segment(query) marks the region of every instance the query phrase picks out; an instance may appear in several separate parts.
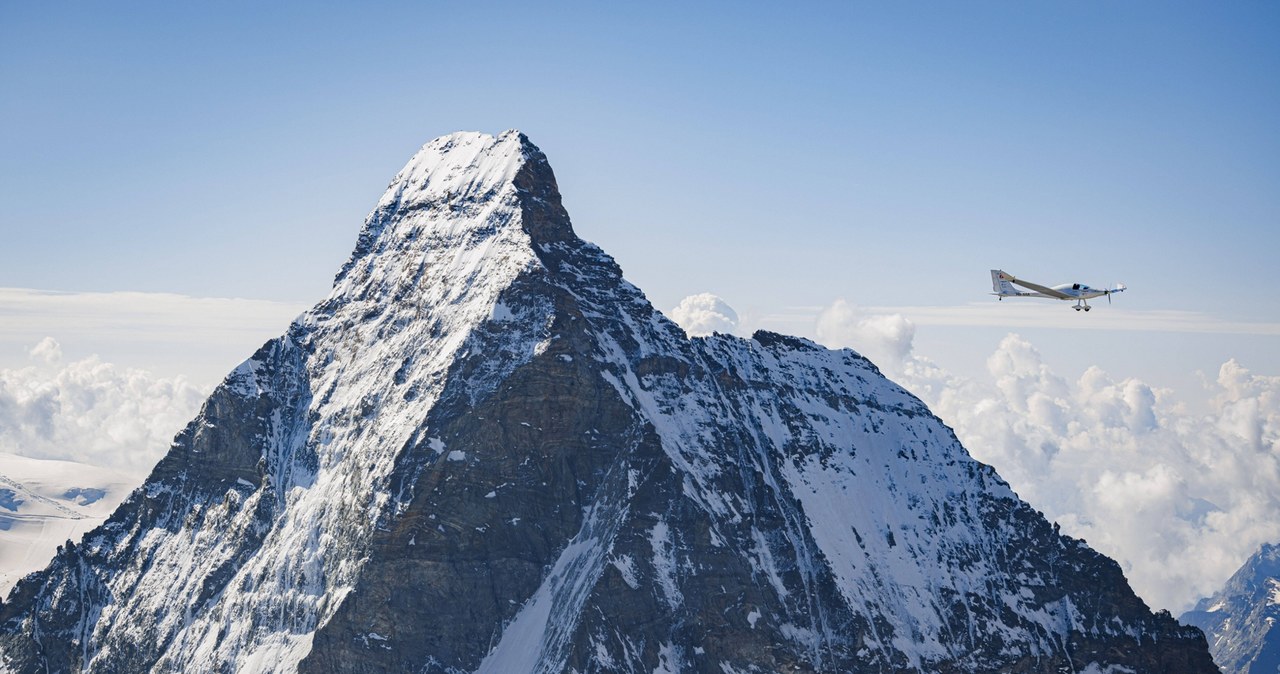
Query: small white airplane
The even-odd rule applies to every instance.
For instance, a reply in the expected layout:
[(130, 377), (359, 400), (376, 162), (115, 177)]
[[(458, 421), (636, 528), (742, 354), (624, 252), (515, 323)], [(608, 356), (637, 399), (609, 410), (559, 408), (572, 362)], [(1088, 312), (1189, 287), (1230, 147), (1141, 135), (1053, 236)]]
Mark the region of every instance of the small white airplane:
[[(1017, 278), (1001, 270), (992, 270), (991, 271), (994, 294), (1002, 301), (1005, 297), (1034, 297), (1076, 301), (1075, 311), (1092, 309), (1086, 300), (1106, 295), (1110, 304), (1112, 294), (1127, 290), (1126, 286), (1122, 283), (1108, 289), (1096, 289), (1080, 283), (1071, 283), (1048, 287)], [(1014, 286), (1020, 286), (1028, 290), (1021, 290)]]

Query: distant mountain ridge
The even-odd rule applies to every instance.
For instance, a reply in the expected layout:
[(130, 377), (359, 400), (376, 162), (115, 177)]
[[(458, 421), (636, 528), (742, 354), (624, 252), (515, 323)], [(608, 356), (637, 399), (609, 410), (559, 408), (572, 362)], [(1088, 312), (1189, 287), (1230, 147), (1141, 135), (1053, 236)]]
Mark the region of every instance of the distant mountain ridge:
[(395, 178), (368, 218), (329, 296), (225, 378), (144, 484), (102, 526), (60, 552), (49, 568), (22, 581), (0, 609), (0, 664), (9, 671), (602, 672), (1214, 672), (1202, 634), (1146, 607), (1128, 586), (1117, 564), (1059, 531), (1013, 493), (991, 468), (972, 459), (941, 420), (859, 354), (773, 333), (690, 339), (625, 279), (611, 257), (575, 235), (546, 157), (519, 132), (494, 136), (462, 132), (428, 142)]
[(1280, 617), (1280, 546), (1264, 543), (1227, 582), (1222, 589), (1210, 597), (1201, 599), (1193, 610), (1186, 612), (1179, 618), (1180, 622), (1198, 627), (1205, 632), (1213, 658), (1226, 674), (1271, 674), (1280, 670), (1280, 633), (1273, 628)]

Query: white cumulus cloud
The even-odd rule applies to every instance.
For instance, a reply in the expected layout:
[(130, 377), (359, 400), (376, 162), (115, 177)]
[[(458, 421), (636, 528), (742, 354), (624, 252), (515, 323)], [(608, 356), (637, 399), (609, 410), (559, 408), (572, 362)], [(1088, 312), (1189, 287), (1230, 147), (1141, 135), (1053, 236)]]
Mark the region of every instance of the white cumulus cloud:
[(715, 333), (733, 333), (738, 326), (739, 318), (736, 312), (721, 298), (711, 293), (702, 293), (686, 297), (671, 311), (670, 316), (690, 336), (705, 336)]
[(869, 313), (841, 298), (825, 309), (817, 317), (816, 334), (819, 341), (830, 346), (852, 348), (882, 367), (895, 371), (912, 352), (915, 326), (911, 321), (898, 314)]
[(208, 392), (194, 386), (182, 378), (164, 379), (141, 370), (115, 366), (92, 357), (65, 363), (58, 342), (47, 337), (29, 351), (30, 366), (0, 370), (0, 451), (36, 458), (71, 460), (137, 474), (147, 472), (167, 449), (174, 435), (194, 416)]

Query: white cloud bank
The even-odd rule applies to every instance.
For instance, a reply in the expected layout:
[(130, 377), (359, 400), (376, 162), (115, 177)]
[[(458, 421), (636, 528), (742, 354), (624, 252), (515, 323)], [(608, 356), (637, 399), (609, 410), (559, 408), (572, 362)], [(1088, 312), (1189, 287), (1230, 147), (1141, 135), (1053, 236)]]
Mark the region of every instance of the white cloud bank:
[(923, 399), (955, 432), (974, 457), (994, 466), (1022, 497), (1072, 534), (1120, 562), (1135, 590), (1153, 606), (1178, 611), (1217, 589), (1262, 542), (1280, 541), (1280, 377), (1257, 376), (1232, 359), (1221, 366), (1216, 381), (1206, 382), (1211, 398), (1209, 414), (1193, 414), (1167, 390), (1156, 389), (1137, 379), (1116, 380), (1095, 366), (1072, 382), (1050, 371), (1033, 345), (1016, 334), (1008, 334), (987, 361), (987, 376), (982, 382), (956, 377), (913, 352), (914, 324), (898, 315), (880, 315), (840, 301), (820, 313), (816, 329), (819, 340), (831, 346), (851, 347), (866, 354), (893, 378)]
[(736, 312), (721, 298), (711, 293), (703, 293), (685, 297), (670, 313), (670, 317), (690, 336), (706, 336), (715, 333), (733, 333), (738, 326), (739, 318)]
[(0, 370), (0, 451), (35, 458), (70, 460), (124, 471), (140, 476), (146, 473), (168, 448), (175, 434), (195, 415), (208, 392), (194, 386), (181, 377), (170, 379), (156, 377), (146, 371), (116, 366), (91, 357), (66, 363), (59, 342), (47, 337), (29, 351), (30, 366)]

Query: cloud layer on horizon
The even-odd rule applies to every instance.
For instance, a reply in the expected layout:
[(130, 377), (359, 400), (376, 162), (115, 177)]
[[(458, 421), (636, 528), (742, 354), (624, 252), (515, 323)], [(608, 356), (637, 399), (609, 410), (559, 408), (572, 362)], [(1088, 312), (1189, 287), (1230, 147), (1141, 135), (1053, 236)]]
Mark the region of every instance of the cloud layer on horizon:
[(305, 306), (299, 303), (249, 299), (196, 297), (167, 293), (135, 292), (68, 292), (18, 288), (0, 288), (0, 368), (20, 369), (29, 365), (27, 354), (33, 345), (52, 335), (67, 354), (95, 354), (118, 367), (137, 367), (172, 377), (181, 375), (202, 385), (212, 386), (266, 341), (282, 333)]
[(1223, 364), (1210, 387), (1210, 413), (1190, 413), (1172, 391), (1156, 389), (1135, 378), (1117, 381), (1097, 367), (1089, 368), (1076, 382), (1053, 373), (1032, 344), (1017, 334), (1009, 333), (987, 360), (987, 377), (979, 382), (955, 376), (913, 351), (914, 324), (900, 315), (883, 315), (838, 301), (820, 313), (816, 329), (820, 342), (862, 351), (888, 374), (923, 400), (949, 425), (974, 457), (991, 465), (1030, 503), (1073, 535), (1120, 562), (1135, 590), (1153, 606), (1179, 611), (1218, 588), (1261, 543), (1280, 541), (1280, 377), (1257, 376), (1232, 359)]

